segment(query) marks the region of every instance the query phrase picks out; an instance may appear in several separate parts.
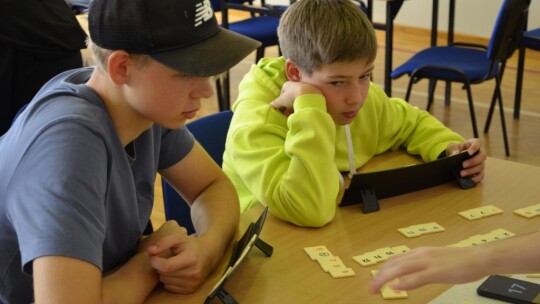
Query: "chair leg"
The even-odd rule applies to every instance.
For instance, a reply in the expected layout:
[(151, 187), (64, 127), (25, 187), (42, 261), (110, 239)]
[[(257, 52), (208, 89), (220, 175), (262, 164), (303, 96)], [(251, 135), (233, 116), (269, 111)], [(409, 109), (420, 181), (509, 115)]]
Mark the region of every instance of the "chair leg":
[(221, 90), (221, 98), (218, 98), (219, 106), (219, 110), (222, 111), (229, 110), (230, 108), (230, 88), (229, 71), (226, 71), (220, 75), (221, 85), (220, 84)]
[(496, 92), (494, 91), (488, 112), (488, 114), (484, 128), (484, 133), (488, 133), (489, 131), (490, 126), (492, 118), (492, 117), (497, 100), (496, 101), (497, 97)]
[(215, 83), (216, 91), (216, 96), (217, 98), (219, 111), (222, 111), (222, 108), (224, 104), (224, 102), (223, 97), (224, 99), (222, 87), (221, 75), (217, 76), (216, 77)]
[(429, 105), (433, 103), (434, 97), (434, 89), (436, 85), (436, 80), (434, 79), (429, 79), (428, 88), (428, 104), (427, 109), (429, 106)]
[(445, 105), (448, 106), (450, 105), (451, 97), (451, 83), (450, 81), (446, 81), (445, 90)]
[(410, 95), (412, 88), (412, 86), (414, 82), (414, 76), (411, 76), (409, 80), (409, 82), (407, 88), (406, 94), (404, 99), (405, 99), (406, 102), (409, 102)]
[(515, 119), (519, 119), (520, 115), (520, 107), (521, 101), (522, 85), (524, 68), (525, 54), (525, 48), (519, 48), (517, 71), (515, 94), (514, 109), (513, 118)]
[(504, 109), (502, 100), (502, 96), (500, 88), (500, 79), (496, 76), (496, 84), (489, 110), (486, 122), (484, 129), (484, 133), (488, 133), (491, 122), (492, 117), (496, 103), (498, 102), (501, 119), (501, 126), (502, 130), (506, 156), (510, 156), (510, 153), (508, 140), (505, 120)]
[(466, 83), (464, 86), (466, 90), (468, 98), (469, 108), (471, 119), (474, 137), (477, 138), (479, 137), (478, 133), (476, 120), (474, 106), (472, 96), (471, 87), (470, 89), (470, 84)]
[(502, 130), (505, 149), (506, 156), (510, 156), (510, 152), (507, 134), (507, 132), (505, 120), (504, 110), (500, 85), (501, 82), (499, 78), (496, 78), (497, 83), (496, 84), (496, 92), (498, 97), (498, 101), (501, 120), (501, 124)]
[[(497, 93), (497, 88), (502, 81), (503, 76), (505, 71), (506, 64), (506, 60), (501, 63), (500, 69), (499, 76), (495, 77), (496, 83), (496, 87), (493, 94), (492, 99), (488, 113), (485, 126), (484, 129), (484, 133), (490, 132), (489, 131), (491, 121), (495, 106), (497, 101), (496, 98), (498, 98)], [(499, 89), (500, 91), (500, 86)]]
[(264, 48), (265, 50), (264, 46), (260, 46), (262, 47), (257, 48), (256, 53), (256, 63), (258, 63), (258, 61), (264, 57)]
[(435, 90), (437, 82), (438, 81), (434, 79), (430, 79), (428, 87), (428, 102), (426, 107), (426, 111), (430, 111), (433, 105), (434, 99)]

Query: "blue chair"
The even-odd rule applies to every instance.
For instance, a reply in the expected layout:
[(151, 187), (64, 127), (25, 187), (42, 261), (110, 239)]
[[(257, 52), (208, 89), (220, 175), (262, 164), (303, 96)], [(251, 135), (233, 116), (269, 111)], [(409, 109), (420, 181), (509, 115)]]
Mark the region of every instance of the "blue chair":
[[(470, 85), (478, 84), (491, 79), (495, 79), (496, 83), (484, 131), (488, 132), (494, 108), (497, 101), (500, 108), (501, 122), (506, 155), (510, 155), (500, 85), (506, 62), (518, 46), (519, 40), (525, 27), (527, 11), (531, 0), (504, 0), (498, 15), (494, 29), (487, 47), (481, 45), (465, 43), (454, 43), (448, 46), (434, 46), (421, 51), (391, 73), (391, 78), (395, 79), (407, 74), (410, 78), (406, 94), (405, 100), (409, 100), (412, 85), (422, 79), (439, 80), (462, 83), (464, 88), (467, 92), (469, 108), (474, 136), (478, 137), (473, 100)], [(433, 96), (435, 85), (430, 88), (429, 96)], [(433, 101), (428, 99), (427, 110), (429, 110)]]
[(535, 29), (524, 32), (521, 39), (518, 47), (519, 47), (516, 83), (516, 87), (514, 107), (514, 119), (519, 119), (520, 114), (521, 98), (523, 76), (525, 59), (525, 51), (527, 48), (533, 50), (540, 51), (540, 28)]
[[(262, 0), (262, 6), (255, 6), (247, 1), (239, 0), (213, 0), (214, 10), (221, 10), (221, 25), (230, 30), (259, 41), (263, 44), (257, 49), (256, 56), (256, 61), (264, 57), (264, 51), (266, 47), (275, 46), (279, 47), (279, 43), (277, 35), (277, 28), (279, 24), (279, 20), (281, 15), (288, 6), (279, 6), (267, 5)], [(229, 10), (236, 10), (250, 12), (251, 18), (245, 19), (229, 23)]]
[[(235, 32), (251, 38), (258, 41), (262, 44), (256, 51), (256, 63), (264, 56), (265, 47), (275, 46), (279, 46), (277, 34), (277, 30), (280, 16), (288, 6), (276, 6), (266, 5), (264, 0), (261, 1), (261, 6), (254, 6), (250, 0), (211, 0), (214, 11), (221, 11), (221, 26)], [(229, 72), (221, 74), (221, 82), (217, 81), (216, 83), (219, 106), (220, 111), (222, 111), (230, 109), (230, 87)], [(235, 10), (249, 12), (251, 17), (243, 20), (233, 22), (229, 22), (229, 10)]]
[[(220, 112), (189, 122), (186, 126), (194, 136), (197, 141), (201, 144), (217, 164), (221, 166), (227, 132), (233, 115), (232, 111), (229, 110)], [(189, 234), (193, 234), (195, 230), (191, 220), (190, 211), (190, 207), (184, 199), (162, 178), (163, 195), (166, 220), (174, 219), (181, 225), (187, 229)]]

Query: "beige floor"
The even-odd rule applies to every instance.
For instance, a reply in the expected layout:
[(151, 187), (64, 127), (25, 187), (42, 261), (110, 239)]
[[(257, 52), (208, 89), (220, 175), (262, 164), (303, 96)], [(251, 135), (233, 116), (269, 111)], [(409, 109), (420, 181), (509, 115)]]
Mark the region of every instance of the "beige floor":
[[(489, 134), (482, 133), (494, 86), (494, 81), (489, 81), (484, 84), (476, 85), (472, 87), (479, 132), (489, 156), (540, 166), (540, 96), (536, 90), (540, 84), (540, 52), (528, 51), (526, 57), (521, 117), (518, 121), (512, 119), (517, 61), (517, 52), (508, 62), (503, 81), (503, 100), (505, 105), (506, 117), (511, 153), (511, 157), (505, 157), (499, 115), (494, 116)], [(436, 91), (436, 97), (433, 114), (451, 128), (467, 137), (473, 136), (465, 93), (458, 85), (452, 85), (452, 98), (450, 106), (445, 106), (441, 95), (445, 93), (443, 84), (438, 84)], [(429, 46), (429, 31), (397, 26), (394, 35), (394, 68), (402, 63), (419, 50)], [(238, 83), (254, 61), (254, 54), (252, 54), (231, 70), (232, 100), (236, 97)], [(375, 63), (374, 82), (382, 86), (383, 82), (384, 54), (384, 32), (376, 31), (380, 42), (378, 58)], [(425, 81), (416, 84), (409, 103), (425, 108), (427, 87)], [(163, 221), (164, 217), (160, 185), (157, 180), (155, 209), (152, 216), (152, 221), (157, 225)], [(408, 79), (406, 76), (393, 82), (393, 97), (404, 97)], [(217, 111), (217, 102), (214, 97), (203, 101), (203, 107), (197, 117), (203, 116)], [(463, 37), (457, 36), (455, 41), (469, 41), (486, 44), (485, 40), (472, 37)], [(266, 56), (277, 56), (277, 47), (267, 48)], [(445, 37), (441, 36), (440, 40), (443, 44)]]

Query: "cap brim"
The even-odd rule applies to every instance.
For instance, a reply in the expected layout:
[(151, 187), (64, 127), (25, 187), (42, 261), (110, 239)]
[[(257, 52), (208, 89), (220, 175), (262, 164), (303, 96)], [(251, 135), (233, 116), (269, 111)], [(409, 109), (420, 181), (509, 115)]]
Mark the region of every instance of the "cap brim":
[(182, 73), (193, 76), (200, 76), (204, 77), (217, 75), (230, 69), (261, 45), (262, 44), (258, 41), (225, 29), (220, 29), (217, 34), (203, 41), (181, 49), (172, 50), (164, 52), (149, 54), (150, 57), (163, 64)]

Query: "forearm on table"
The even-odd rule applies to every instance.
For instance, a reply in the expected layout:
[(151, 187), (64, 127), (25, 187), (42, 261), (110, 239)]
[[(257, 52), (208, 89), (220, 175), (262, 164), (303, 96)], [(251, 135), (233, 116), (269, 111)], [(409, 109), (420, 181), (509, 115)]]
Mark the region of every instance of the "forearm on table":
[(149, 256), (143, 252), (139, 252), (126, 263), (118, 268), (110, 272), (103, 277), (102, 284), (102, 297), (104, 303), (142, 303), (148, 296), (158, 283), (158, 277), (157, 273), (151, 266), (149, 262)]
[(485, 267), (483, 270), (486, 274), (501, 273), (499, 274), (510, 273), (533, 273), (540, 272), (540, 251), (537, 246), (540, 242), (540, 232), (536, 232), (528, 234), (521, 235), (484, 245), (485, 247)]
[(392, 100), (396, 108), (392, 108), (392, 111), (396, 111), (396, 117), (403, 117), (403, 121), (396, 120), (392, 122), (402, 126), (400, 133), (408, 152), (415, 155), (420, 155), (424, 161), (431, 161), (437, 159), (441, 153), (445, 150), (449, 143), (463, 142), (464, 138), (445, 126), (436, 118), (427, 112), (414, 107), (400, 99), (393, 98)]
[(150, 265), (148, 255), (139, 252), (127, 262), (120, 266), (103, 274), (97, 266), (81, 259), (64, 256), (43, 256), (33, 261), (35, 303), (142, 303), (158, 283), (158, 275)]
[(196, 198), (191, 207), (191, 214), (194, 226), (198, 237), (211, 247), (213, 259), (212, 260), (212, 269), (218, 264), (226, 249), (237, 231), (239, 220), (239, 206), (238, 197), (232, 184), (227, 177), (223, 174), (223, 176), (215, 181)]

